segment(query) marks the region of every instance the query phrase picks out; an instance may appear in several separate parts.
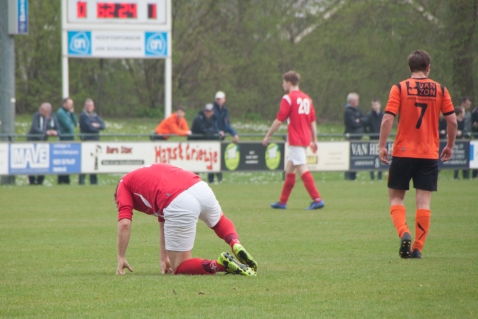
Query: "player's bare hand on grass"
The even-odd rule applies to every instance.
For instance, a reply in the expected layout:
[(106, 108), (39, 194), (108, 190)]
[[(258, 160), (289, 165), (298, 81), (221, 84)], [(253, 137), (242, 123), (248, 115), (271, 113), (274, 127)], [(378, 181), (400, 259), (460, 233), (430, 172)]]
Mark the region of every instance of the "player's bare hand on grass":
[(128, 269), (131, 272), (133, 272), (133, 270), (131, 266), (129, 264), (125, 259), (120, 259), (122, 260), (118, 260), (118, 264), (116, 273), (117, 275), (121, 275), (125, 274), (125, 273), (124, 269)]
[(440, 157), (440, 160), (443, 162), (445, 162), (449, 160), (451, 158), (452, 154), (452, 148), (451, 148), (447, 146), (442, 150)]
[(171, 274), (173, 273), (169, 259), (168, 259), (164, 261), (161, 261), (160, 266), (162, 275), (163, 274)]
[(379, 156), (380, 160), (383, 164), (389, 164), (388, 154), (388, 150), (385, 148), (380, 148), (379, 152)]

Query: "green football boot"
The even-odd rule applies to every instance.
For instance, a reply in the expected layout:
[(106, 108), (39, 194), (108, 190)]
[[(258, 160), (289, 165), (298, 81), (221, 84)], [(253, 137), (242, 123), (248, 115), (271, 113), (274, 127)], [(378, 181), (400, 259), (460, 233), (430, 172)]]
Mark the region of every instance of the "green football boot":
[(236, 257), (241, 263), (245, 264), (251, 268), (252, 268), (256, 273), (257, 271), (258, 264), (253, 258), (245, 249), (242, 245), (238, 244), (234, 244), (233, 247), (233, 252)]
[(222, 252), (217, 261), (220, 264), (226, 268), (226, 273), (230, 274), (234, 274), (248, 276), (256, 276), (256, 272), (252, 269), (246, 265), (242, 264), (239, 262), (227, 252)]

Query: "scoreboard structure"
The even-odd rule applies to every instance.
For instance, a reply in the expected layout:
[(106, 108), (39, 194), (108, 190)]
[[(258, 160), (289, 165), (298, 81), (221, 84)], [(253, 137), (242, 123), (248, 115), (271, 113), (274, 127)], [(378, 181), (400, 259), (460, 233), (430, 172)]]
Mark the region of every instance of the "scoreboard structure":
[(123, 2), (100, 1), (92, 0), (87, 1), (67, 0), (67, 22), (70, 24), (81, 24), (98, 25), (99, 29), (103, 25), (128, 24), (126, 25), (136, 26), (140, 28), (150, 26), (156, 29), (162, 27), (169, 29), (170, 22), (167, 14), (168, 8), (166, 0), (138, 0), (134, 1), (130, 0)]
[(165, 59), (165, 116), (169, 116), (171, 112), (172, 96), (171, 90), (172, 74), (172, 64), (171, 55), (172, 51), (171, 40), (172, 17), (171, 12), (172, 5), (171, 0), (130, 0), (116, 1), (94, 0), (62, 0), (62, 34), (63, 96), (69, 96), (68, 63), (69, 58), (144, 58)]

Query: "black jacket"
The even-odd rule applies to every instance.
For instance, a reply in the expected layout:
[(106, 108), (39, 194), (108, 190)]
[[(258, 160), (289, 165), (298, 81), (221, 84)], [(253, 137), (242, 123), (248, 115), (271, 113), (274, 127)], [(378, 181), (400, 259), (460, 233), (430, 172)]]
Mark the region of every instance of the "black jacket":
[(478, 133), (478, 126), (473, 126), (473, 125), (476, 121), (478, 124), (478, 107), (477, 107), (472, 111), (471, 116), (471, 123), (472, 125), (471, 130), (477, 137), (476, 133)]
[(189, 136), (187, 140), (217, 140), (219, 139), (218, 135), (219, 131), (215, 115), (212, 115), (209, 119), (204, 115), (204, 111), (201, 110), (196, 117), (193, 122), (191, 129), (192, 134), (201, 134), (205, 136)]
[[(79, 119), (80, 133), (87, 133), (80, 136), (81, 140), (85, 141), (88, 140), (99, 140), (99, 131), (105, 129), (105, 125), (101, 118), (95, 113), (89, 114), (84, 110), (80, 115)], [(98, 123), (100, 126), (97, 128), (92, 125), (94, 123)]]
[[(348, 104), (345, 109), (344, 114), (345, 133), (349, 133), (356, 134), (364, 133), (367, 123), (367, 119), (358, 107), (352, 107)], [(362, 137), (361, 135), (357, 136), (350, 137), (350, 139), (361, 139)], [(358, 119), (360, 121), (355, 121)]]
[(39, 112), (36, 112), (33, 117), (30, 130), (29, 130), (27, 138), (28, 141), (44, 141), (48, 139), (46, 132), (48, 130), (56, 130), (59, 136), (60, 130), (59, 124), (56, 116), (52, 113), (50, 114), (50, 118), (43, 118)]
[(367, 121), (366, 132), (369, 133), (376, 133), (372, 135), (369, 138), (374, 140), (379, 139), (378, 133), (380, 133), (381, 124), (384, 113), (380, 111), (378, 113), (374, 111), (371, 111), (367, 113), (366, 118), (367, 116)]

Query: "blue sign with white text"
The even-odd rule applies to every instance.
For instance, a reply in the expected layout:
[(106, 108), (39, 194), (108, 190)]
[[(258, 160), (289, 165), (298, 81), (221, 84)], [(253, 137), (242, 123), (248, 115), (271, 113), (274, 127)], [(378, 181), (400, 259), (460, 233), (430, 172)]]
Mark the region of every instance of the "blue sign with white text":
[(28, 34), (28, 0), (17, 0), (17, 12), (18, 34)]
[(65, 173), (81, 173), (81, 143), (55, 143), (50, 145), (50, 173), (58, 174)]
[(68, 31), (68, 56), (92, 56), (92, 50), (91, 31)]
[(38, 174), (81, 173), (81, 143), (20, 143), (18, 144), (10, 144), (9, 174), (27, 174), (31, 175)]
[(145, 56), (164, 57), (168, 56), (168, 32), (145, 32)]

